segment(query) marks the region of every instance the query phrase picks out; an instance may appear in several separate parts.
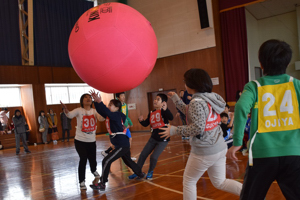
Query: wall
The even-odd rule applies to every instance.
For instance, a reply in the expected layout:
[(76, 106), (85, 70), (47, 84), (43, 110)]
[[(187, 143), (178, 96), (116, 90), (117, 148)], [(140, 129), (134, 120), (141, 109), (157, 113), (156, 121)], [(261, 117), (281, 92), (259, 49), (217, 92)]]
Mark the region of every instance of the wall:
[[(69, 67), (48, 67), (26, 66), (0, 66), (0, 84), (25, 84), (21, 86), (21, 91), (22, 107), (26, 118), (30, 127), (31, 131), (29, 139), (29, 143), (41, 143), (41, 135), (38, 131), (39, 126), (37, 119), (41, 110), (44, 110), (46, 114), (51, 107), (59, 117), (61, 110), (61, 105), (46, 105), (46, 101), (44, 83), (82, 83), (82, 81), (73, 69)], [(105, 122), (98, 122), (97, 129), (97, 133), (105, 133), (106, 129), (104, 123)], [(112, 94), (103, 94), (103, 100), (107, 105), (108, 100), (112, 98)], [(72, 110), (80, 106), (79, 102), (78, 104), (67, 104), (68, 109)], [(76, 120), (73, 118), (72, 123), (73, 130), (71, 132), (71, 136), (75, 135)], [(59, 135), (62, 136), (60, 128), (60, 120), (58, 120)]]
[[(202, 68), (206, 70), (212, 78), (217, 76), (219, 79), (219, 85), (213, 86), (213, 91), (220, 94), (225, 99), (225, 92), (224, 75), (221, 43), (218, 1), (213, 0), (214, 26), (214, 33), (215, 47), (201, 49), (200, 47), (198, 50), (157, 59), (156, 65), (151, 73), (141, 85), (126, 93), (127, 103), (136, 103), (136, 110), (129, 110), (129, 116), (132, 120), (134, 125), (131, 129), (133, 131), (149, 130), (149, 127), (142, 127), (138, 122), (138, 118), (142, 113), (145, 117), (149, 113), (148, 104), (147, 93), (158, 91), (160, 87), (166, 90), (176, 89), (178, 93), (180, 89), (184, 89), (183, 76), (186, 71), (191, 68)], [(40, 110), (44, 110), (47, 111), (51, 107), (58, 115), (61, 111), (61, 107), (57, 105), (46, 106), (44, 83), (82, 83), (81, 79), (78, 77), (73, 68), (61, 67), (14, 66), (0, 66), (0, 84), (30, 84), (32, 88), (33, 102), (29, 101), (28, 103), (32, 103), (35, 108), (29, 108), (33, 119), (35, 125), (32, 129), (36, 131), (30, 139), (32, 143), (33, 141), (41, 142), (40, 134), (37, 132), (38, 128), (37, 122), (36, 120)], [(98, 132), (106, 132), (105, 126), (99, 123)], [(69, 104), (68, 107), (70, 110), (80, 106), (77, 104)], [(200, 41), (195, 41), (195, 44), (202, 45)], [(107, 101), (113, 96), (109, 96), (105, 99)], [(75, 120), (73, 120), (72, 125), (74, 128), (75, 124)], [(198, 14), (196, 19), (199, 19)]]
[[(128, 0), (128, 5), (134, 8), (144, 15), (150, 22), (156, 34), (158, 43), (158, 58), (164, 57), (207, 48), (216, 47), (214, 28), (201, 29), (197, 0), (157, 0), (152, 1), (146, 0)], [(207, 0), (208, 13), (211, 15), (211, 20), (213, 20), (212, 8), (211, 4), (212, 0)], [(214, 26), (212, 22), (211, 24), (212, 28)]]
[(267, 40), (272, 39), (277, 39), (282, 40), (288, 43), (291, 47), (293, 52), (293, 56), (290, 64), (288, 67), (286, 73), (296, 78), (300, 79), (300, 75), (299, 71), (295, 70), (295, 61), (300, 61), (299, 52), (299, 48), (297, 24), (296, 11), (288, 13), (272, 17), (267, 18), (265, 19), (257, 20), (249, 13), (246, 14), (247, 24), (248, 43), (249, 57), (249, 64), (251, 75), (251, 80), (255, 79), (254, 78), (254, 66), (258, 66), (259, 62), (258, 61), (258, 51), (261, 44)]
[(247, 30), (248, 53), (249, 73), (249, 81), (257, 79), (255, 77), (255, 67), (260, 67), (260, 64), (258, 60), (258, 50), (260, 46), (259, 34), (258, 29), (258, 22), (246, 9), (245, 11), (246, 15), (246, 19), (247, 23), (246, 22)]
[(214, 33), (215, 35), (216, 47), (209, 48), (162, 58), (158, 59), (152, 72), (141, 85), (126, 93), (127, 103), (136, 103), (136, 110), (130, 110), (129, 115), (134, 125), (131, 130), (136, 131), (149, 130), (149, 127), (145, 128), (138, 123), (138, 118), (141, 114), (145, 117), (149, 112), (148, 105), (147, 93), (158, 91), (160, 87), (166, 90), (176, 89), (178, 93), (182, 89), (184, 89), (183, 76), (186, 71), (191, 68), (201, 68), (207, 71), (211, 77), (219, 77), (219, 85), (213, 86), (213, 91), (221, 95), (225, 100), (225, 93), (224, 74), (222, 52), (221, 44), (220, 25), (218, 1), (213, 1), (214, 25)]

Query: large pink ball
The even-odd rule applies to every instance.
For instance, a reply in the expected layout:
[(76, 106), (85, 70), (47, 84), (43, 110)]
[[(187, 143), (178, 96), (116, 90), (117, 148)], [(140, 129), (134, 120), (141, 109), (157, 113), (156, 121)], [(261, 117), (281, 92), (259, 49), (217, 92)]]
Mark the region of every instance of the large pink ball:
[(69, 56), (74, 69), (82, 80), (91, 86), (101, 91), (108, 93), (115, 93), (129, 90), (136, 87), (143, 82), (153, 69), (157, 58), (158, 48), (156, 37), (152, 27), (149, 21), (144, 16), (134, 9), (126, 5), (119, 3), (106, 3), (90, 9), (83, 14), (76, 23), (70, 35), (68, 47)]

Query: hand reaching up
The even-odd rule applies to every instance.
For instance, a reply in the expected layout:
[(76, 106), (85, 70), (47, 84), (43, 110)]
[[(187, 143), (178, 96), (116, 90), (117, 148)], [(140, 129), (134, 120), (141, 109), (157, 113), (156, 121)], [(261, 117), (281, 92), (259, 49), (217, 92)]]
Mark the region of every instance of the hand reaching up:
[(60, 102), (62, 106), (62, 108), (63, 108), (65, 113), (68, 113), (69, 111), (66, 106), (67, 105), (63, 104), (60, 100)]
[(93, 98), (95, 102), (100, 103), (102, 100), (101, 96), (98, 91), (96, 94), (95, 90), (90, 90), (89, 92), (90, 94)]

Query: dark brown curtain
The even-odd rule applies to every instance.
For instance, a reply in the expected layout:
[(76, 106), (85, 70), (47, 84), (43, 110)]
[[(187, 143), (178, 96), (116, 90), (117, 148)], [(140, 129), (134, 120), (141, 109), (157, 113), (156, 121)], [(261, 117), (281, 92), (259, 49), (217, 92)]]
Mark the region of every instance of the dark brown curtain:
[(243, 7), (220, 13), (222, 42), (224, 64), (226, 95), (228, 102), (235, 101), (236, 93), (238, 90), (242, 90), (244, 86), (248, 81), (248, 59), (247, 40), (245, 8)]

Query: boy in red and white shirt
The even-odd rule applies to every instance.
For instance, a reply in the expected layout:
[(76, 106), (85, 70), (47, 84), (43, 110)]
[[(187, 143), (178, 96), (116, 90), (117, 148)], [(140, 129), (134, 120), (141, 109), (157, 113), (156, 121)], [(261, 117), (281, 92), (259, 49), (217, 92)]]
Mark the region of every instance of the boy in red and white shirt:
[[(170, 138), (166, 139), (161, 137), (158, 133), (163, 131), (158, 128), (164, 127), (169, 124), (169, 120), (173, 120), (173, 115), (167, 107), (167, 102), (168, 98), (165, 94), (159, 93), (154, 100), (153, 104), (155, 109), (149, 113), (147, 118), (145, 121), (142, 115), (139, 117), (139, 121), (142, 126), (147, 127), (149, 124), (151, 127), (151, 131), (152, 133), (150, 138), (142, 151), (140, 155), (137, 163), (140, 168), (144, 167), (143, 166), (145, 161), (151, 152), (153, 152), (150, 157), (150, 163), (148, 172), (146, 178), (151, 180), (153, 176), (153, 171), (156, 165), (158, 158), (167, 145)], [(130, 179), (134, 179), (138, 176), (135, 174), (133, 174), (128, 177)]]

